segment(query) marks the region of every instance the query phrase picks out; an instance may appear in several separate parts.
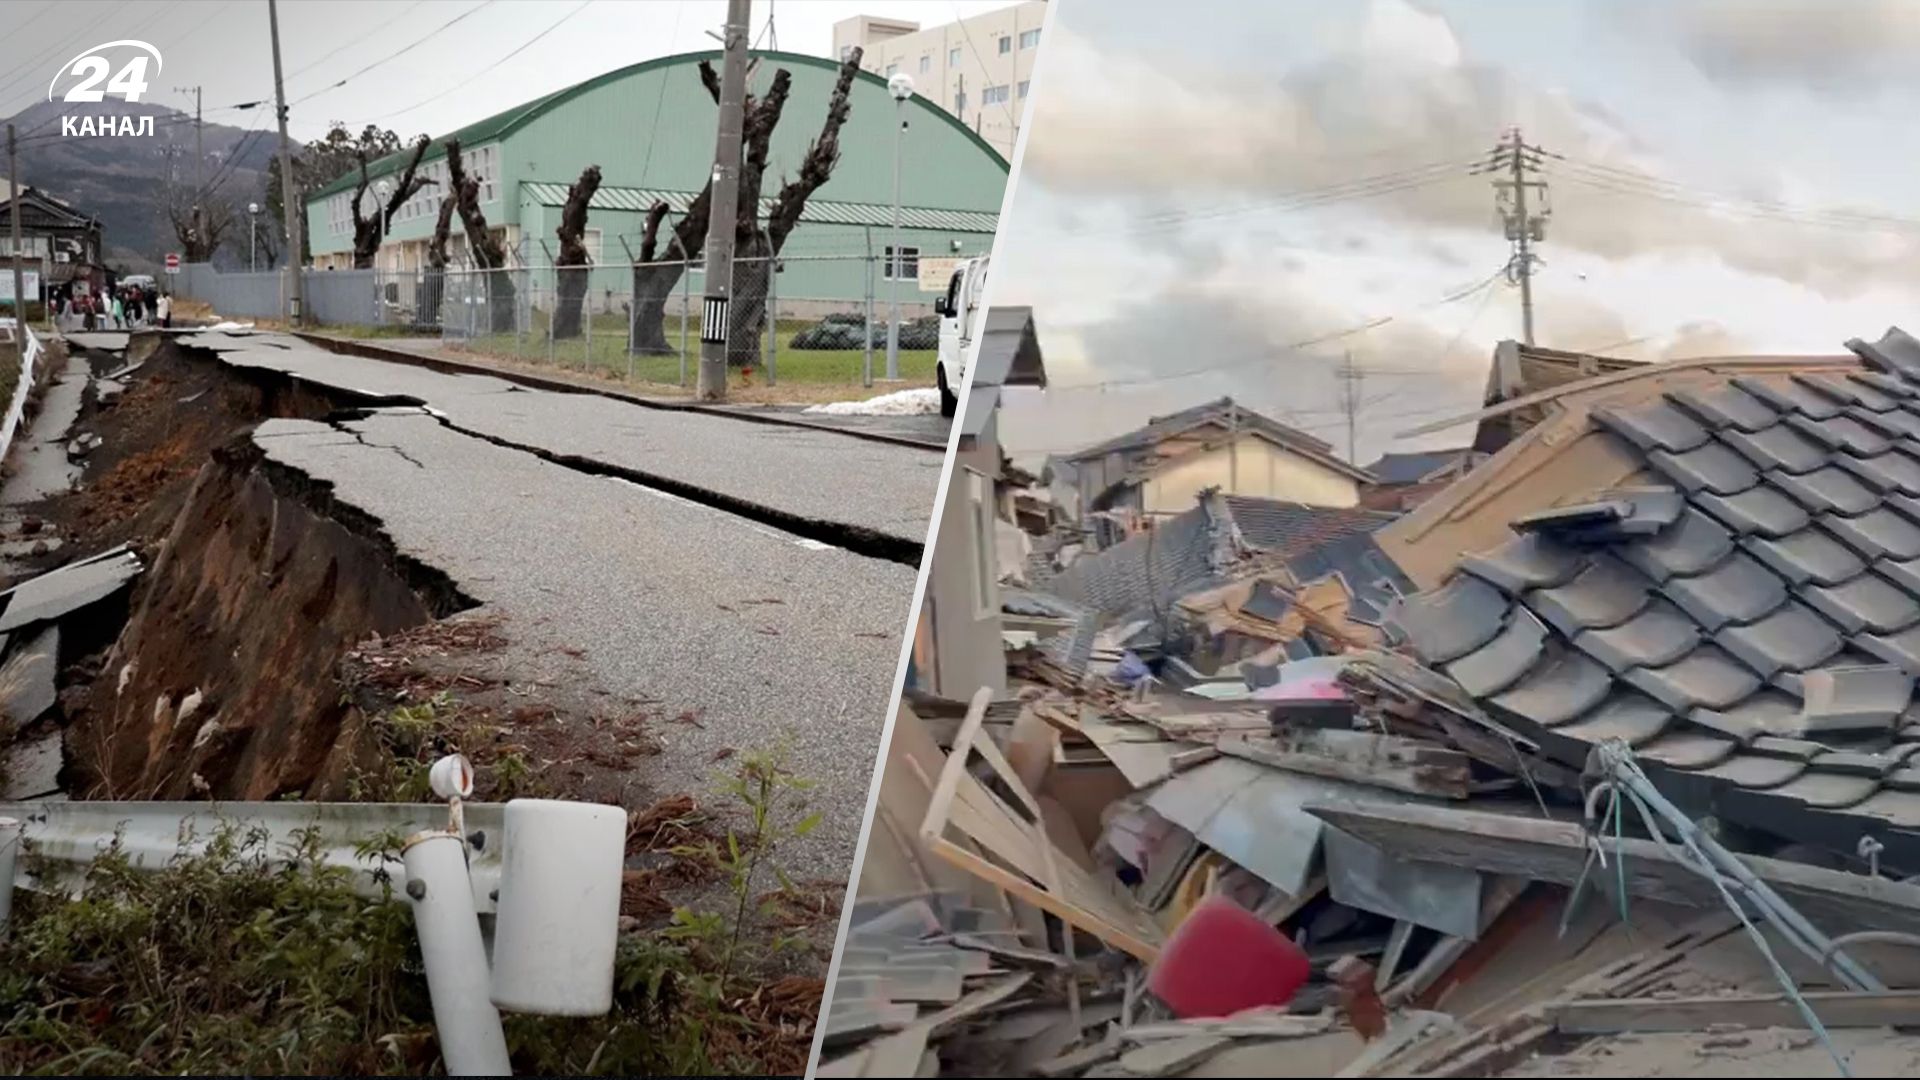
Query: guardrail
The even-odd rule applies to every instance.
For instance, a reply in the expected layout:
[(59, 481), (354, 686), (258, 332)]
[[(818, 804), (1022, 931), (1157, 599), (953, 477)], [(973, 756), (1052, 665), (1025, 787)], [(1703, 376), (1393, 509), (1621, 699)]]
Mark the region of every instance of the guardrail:
[[(32, 387), (34, 366), (44, 347), (29, 325), (25, 326), (26, 346), (17, 381), (6, 411), (4, 421), (0, 421), (0, 461), (4, 460), (13, 439), (23, 421), (25, 405)], [(4, 340), (10, 352), (18, 334), (22, 331), (13, 318), (0, 319), (0, 340)]]

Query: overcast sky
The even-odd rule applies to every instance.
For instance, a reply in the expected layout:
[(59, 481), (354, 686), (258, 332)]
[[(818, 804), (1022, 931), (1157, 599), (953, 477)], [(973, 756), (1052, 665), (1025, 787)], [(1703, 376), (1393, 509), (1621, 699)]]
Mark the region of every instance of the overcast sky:
[[(1551, 215), (1535, 286), (1539, 344), (1652, 359), (1759, 351), (1837, 351), (1847, 336), (1875, 337), (1892, 322), (1920, 328), (1920, 126), (1912, 121), (1920, 101), (1920, 4), (1904, 0), (1603, 0), (1191, 0), (1170, 20), (1163, 0), (1059, 0), (1033, 102), (1026, 149), (997, 251), (993, 299), (1034, 305), (1053, 389), (1011, 395), (1002, 436), (1016, 454), (1068, 449), (1225, 392), (1346, 447), (1334, 373), (1348, 348), (1363, 371), (1359, 456), (1458, 440), (1464, 432), (1390, 445), (1393, 433), (1477, 403), (1494, 343), (1519, 334), (1518, 292), (1496, 277), (1508, 256), (1487, 178), (1466, 171), (1513, 124), (1550, 153)], [(1338, 198), (1372, 176), (1388, 194)]]
[[(724, 23), (725, 0), (574, 0), (281, 0), (279, 7), (292, 132), (303, 139), (323, 135), (332, 120), (379, 123), (403, 134), (438, 134), (604, 72), (655, 57), (718, 47), (706, 34)], [(159, 48), (166, 63), (146, 99), (191, 109), (192, 97), (173, 87), (203, 85), (207, 119), (244, 127), (273, 122), (271, 110), (238, 111), (223, 107), (272, 97), (273, 82), (266, 0), (0, 0), (0, 117), (45, 99), (58, 66), (91, 46), (119, 39), (143, 40)], [(754, 18), (756, 40), (763, 48), (769, 10), (782, 50), (827, 56), (835, 21), (864, 13), (904, 18), (932, 26), (1008, 5), (1004, 0), (757, 0)], [(354, 73), (424, 38), (424, 43), (360, 76)]]

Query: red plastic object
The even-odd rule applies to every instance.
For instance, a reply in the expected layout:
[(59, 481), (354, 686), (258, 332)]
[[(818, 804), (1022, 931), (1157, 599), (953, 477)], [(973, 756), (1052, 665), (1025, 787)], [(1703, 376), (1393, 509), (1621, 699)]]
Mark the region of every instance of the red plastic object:
[(1304, 951), (1285, 935), (1225, 897), (1215, 896), (1200, 903), (1171, 935), (1149, 973), (1147, 987), (1181, 1018), (1227, 1016), (1249, 1008), (1286, 1005), (1310, 977), (1310, 962)]

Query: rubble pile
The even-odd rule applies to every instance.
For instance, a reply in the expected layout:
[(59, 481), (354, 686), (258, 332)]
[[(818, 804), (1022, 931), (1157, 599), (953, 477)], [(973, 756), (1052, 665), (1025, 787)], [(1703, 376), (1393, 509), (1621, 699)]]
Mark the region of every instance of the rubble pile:
[(1714, 1075), (1804, 1061), (1851, 1076), (1852, 1061), (1920, 1060), (1920, 1039), (1896, 1031), (1920, 1010), (1920, 763), (1920, 468), (1920, 342), (1897, 330), (1844, 356), (1690, 361), (1603, 372), (1491, 405), (1478, 419), (1497, 451), (1407, 513), (1303, 549), (1249, 542), (1248, 509), (1213, 491), (1194, 509), (1006, 593), (1009, 688), (962, 703), (917, 697), (898, 717), (820, 1075), (1553, 1075), (1599, 1068), (1616, 1053), (1659, 1075)]

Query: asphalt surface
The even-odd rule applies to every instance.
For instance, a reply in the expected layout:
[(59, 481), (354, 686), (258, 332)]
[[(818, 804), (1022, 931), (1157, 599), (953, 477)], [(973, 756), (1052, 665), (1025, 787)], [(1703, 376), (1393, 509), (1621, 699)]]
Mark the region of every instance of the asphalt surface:
[(785, 519), (870, 532), (902, 546), (924, 544), (943, 459), (942, 452), (848, 437), (832, 432), (733, 419), (706, 413), (656, 409), (607, 397), (530, 389), (493, 376), (443, 373), (416, 366), (334, 353), (286, 334), (209, 331), (177, 338), (182, 344), (214, 350), (229, 365), (277, 370), (322, 385), (379, 398), (403, 398), (429, 406), (463, 432), (640, 474), (634, 478), (709, 492), (749, 511), (757, 509)]
[(820, 783), (807, 797), (824, 822), (781, 860), (792, 876), (844, 880), (851, 862), (910, 603), (916, 570), (896, 562), (860, 556), (620, 479), (590, 474), (459, 432), (421, 409), (394, 409), (340, 424), (269, 420), (254, 435), (270, 459), (333, 486), (334, 497), (375, 517), (401, 552), (446, 572), (465, 593), (506, 618), (507, 666), (527, 679), (568, 678), (568, 650), (585, 649), (584, 664), (608, 692), (645, 701), (664, 718), (695, 710), (700, 724), (655, 724), (667, 750), (644, 764), (644, 781), (658, 794), (711, 791), (716, 753), (786, 746), (794, 772)]

